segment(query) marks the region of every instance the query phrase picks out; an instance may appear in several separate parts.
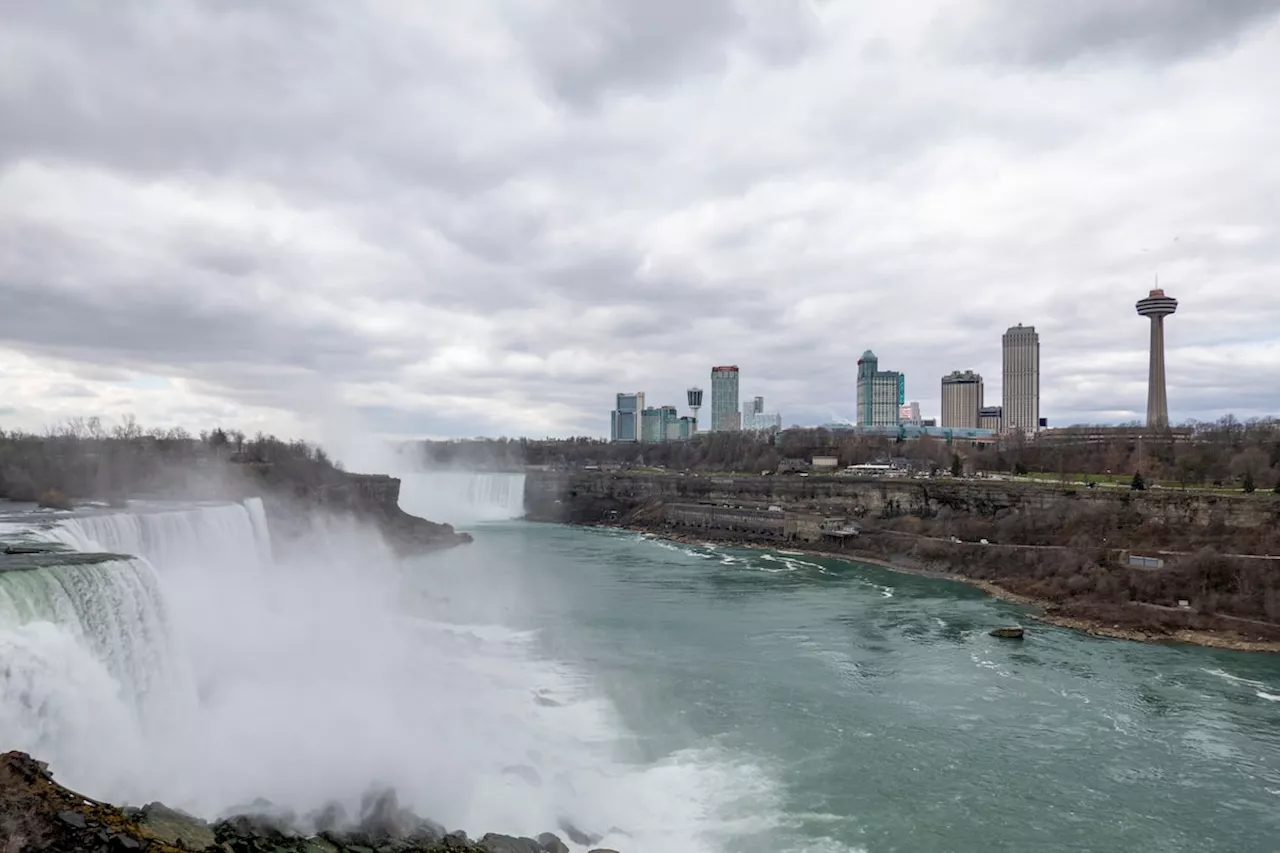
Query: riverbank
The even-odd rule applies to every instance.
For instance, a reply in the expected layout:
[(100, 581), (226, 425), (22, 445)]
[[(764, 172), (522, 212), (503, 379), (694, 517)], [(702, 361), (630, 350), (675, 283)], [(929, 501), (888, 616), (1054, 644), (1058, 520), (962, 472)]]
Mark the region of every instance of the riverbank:
[(1029, 618), (1042, 623), (1077, 631), (1101, 638), (1150, 643), (1180, 643), (1227, 650), (1280, 654), (1280, 641), (1255, 638), (1229, 630), (1215, 631), (1180, 628), (1154, 628), (1143, 625), (1125, 625), (1113, 620), (1093, 619), (1056, 612), (1062, 607), (1058, 603), (1009, 590), (996, 582), (922, 565), (908, 557), (893, 559), (850, 549), (826, 550), (809, 546), (797, 547), (790, 544), (783, 548), (773, 545), (741, 541), (737, 538), (698, 536), (672, 531), (656, 532), (642, 525), (615, 523), (599, 523), (591, 526), (628, 530), (653, 535), (668, 541), (697, 545), (716, 544), (755, 550), (792, 553), (871, 565), (901, 573), (962, 583), (976, 588), (997, 599), (1035, 609)]
[[(70, 851), (173, 853), (198, 851), (212, 853), (568, 853), (568, 846), (554, 833), (543, 833), (537, 839), (490, 834), (473, 841), (462, 832), (451, 832), (398, 806), (394, 791), (384, 791), (368, 799), (363, 814), (351, 821), (337, 805), (297, 822), (293, 815), (273, 812), (267, 803), (257, 813), (232, 816), (211, 823), (155, 803), (134, 810), (92, 800), (55, 782), (46, 764), (23, 752), (10, 752), (0, 755), (0, 850), (27, 853), (64, 853)], [(298, 830), (297, 823), (310, 824), (310, 831)], [(616, 853), (598, 848), (592, 853)]]

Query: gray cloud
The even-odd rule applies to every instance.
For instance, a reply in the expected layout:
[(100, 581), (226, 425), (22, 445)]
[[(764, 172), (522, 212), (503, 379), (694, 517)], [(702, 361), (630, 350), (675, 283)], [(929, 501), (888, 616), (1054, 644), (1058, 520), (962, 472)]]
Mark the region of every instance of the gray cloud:
[[(940, 375), (956, 368), (977, 368), (998, 400), (1000, 333), (1021, 321), (1043, 334), (1043, 412), (1056, 422), (1137, 417), (1143, 407), (1145, 328), (1132, 306), (1157, 273), (1184, 305), (1169, 327), (1170, 396), (1175, 418), (1277, 410), (1280, 247), (1280, 111), (1264, 82), (1280, 73), (1280, 38), (1263, 5), (1172, 3), (1144, 24), (1140, 4), (982, 4), (964, 18), (939, 17), (947, 8), (796, 4), (610, 2), (587, 14), (559, 0), (425, 7), (405, 1), (355, 9), (333, 0), (245, 6), (178, 0), (170, 4), (18, 3), (0, 35), (0, 359), (11, 359), (0, 386), (28, 427), (81, 406), (202, 427), (233, 419), (281, 432), (310, 428), (342, 403), (386, 433), (451, 435), (604, 433), (613, 392), (643, 388), (653, 403), (675, 403), (717, 363), (741, 364), (744, 396), (763, 394), (789, 425), (852, 416), (856, 359), (868, 346), (907, 377), (908, 396), (936, 414)], [(1087, 72), (1056, 73), (1056, 66), (1087, 56)], [(57, 387), (97, 396), (54, 400)], [(170, 377), (167, 387), (132, 378)]]
[(1204, 52), (1229, 48), (1247, 31), (1280, 15), (1280, 7), (1272, 0), (1079, 0), (1075, 2), (1038, 4), (1009, 0), (990, 0), (965, 8), (966, 20), (958, 13), (940, 19), (936, 33), (939, 39), (966, 56), (1037, 65), (1059, 65), (1077, 60), (1104, 60), (1109, 57), (1130, 58), (1145, 62), (1162, 63), (1188, 58)]

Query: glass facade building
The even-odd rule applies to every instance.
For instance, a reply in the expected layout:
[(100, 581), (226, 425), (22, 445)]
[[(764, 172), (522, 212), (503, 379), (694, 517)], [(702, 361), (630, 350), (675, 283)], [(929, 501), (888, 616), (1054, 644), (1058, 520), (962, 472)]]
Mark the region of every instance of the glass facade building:
[(623, 392), (616, 395), (615, 409), (611, 413), (611, 441), (620, 442), (635, 442), (640, 440), (642, 426), (641, 421), (641, 413), (644, 408), (644, 392), (629, 393)]
[(715, 431), (735, 431), (741, 428), (739, 408), (739, 368), (735, 365), (713, 367), (711, 371), (711, 429)]

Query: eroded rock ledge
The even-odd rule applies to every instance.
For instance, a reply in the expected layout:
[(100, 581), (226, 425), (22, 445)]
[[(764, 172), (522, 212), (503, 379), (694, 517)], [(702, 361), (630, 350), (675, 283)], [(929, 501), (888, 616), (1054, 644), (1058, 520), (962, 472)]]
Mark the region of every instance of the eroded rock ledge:
[[(295, 817), (260, 802), (240, 815), (209, 823), (156, 803), (134, 810), (92, 800), (55, 783), (46, 764), (21, 751), (0, 754), (0, 850), (4, 853), (119, 853), (130, 850), (145, 853), (177, 853), (184, 850), (205, 853), (472, 853), (569, 853), (564, 841), (550, 832), (534, 838), (489, 834), (475, 841), (461, 832), (447, 832), (444, 827), (398, 806), (392, 790), (366, 797), (359, 819), (352, 819), (335, 806), (305, 818), (315, 834), (305, 835), (293, 829)], [(598, 848), (592, 853), (616, 853)]]

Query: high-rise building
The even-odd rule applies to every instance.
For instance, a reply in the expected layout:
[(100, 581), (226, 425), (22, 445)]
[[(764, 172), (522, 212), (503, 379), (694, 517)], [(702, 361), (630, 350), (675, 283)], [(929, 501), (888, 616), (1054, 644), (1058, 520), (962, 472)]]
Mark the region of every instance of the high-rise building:
[(901, 423), (920, 427), (922, 419), (920, 405), (916, 400), (912, 402), (902, 405), (899, 412), (899, 419)]
[(1147, 416), (1147, 427), (1155, 429), (1167, 428), (1169, 423), (1164, 354), (1164, 318), (1176, 312), (1177, 300), (1166, 295), (1163, 290), (1158, 288), (1150, 291), (1149, 296), (1136, 303), (1137, 314), (1150, 318), (1149, 372)]
[(781, 429), (781, 415), (777, 413), (769, 413), (765, 411), (764, 400), (763, 396), (757, 396), (743, 406), (742, 419), (742, 429), (746, 431), (777, 431)]
[(945, 427), (973, 429), (979, 426), (979, 412), (984, 402), (984, 388), (982, 376), (971, 370), (961, 371), (956, 370), (941, 379), (941, 427)]
[(898, 426), (900, 408), (905, 401), (905, 377), (898, 371), (879, 371), (878, 359), (871, 350), (867, 350), (858, 362), (857, 397), (857, 425), (862, 426)]
[(712, 413), (711, 428), (716, 431), (735, 431), (740, 429), (739, 396), (739, 368), (735, 365), (713, 367), (711, 371), (711, 401)]
[(1008, 329), (1002, 339), (1003, 372), (1002, 376), (1003, 430), (1035, 433), (1040, 427), (1039, 399), (1040, 383), (1040, 341), (1034, 327), (1019, 325)]
[(1003, 428), (1003, 406), (984, 406), (979, 410), (978, 423), (978, 428), (1000, 432)]
[(615, 408), (611, 413), (611, 441), (638, 442), (641, 437), (641, 413), (644, 408), (644, 392), (628, 393), (617, 393)]
[(693, 424), (693, 432), (697, 432), (697, 424), (699, 411), (702, 405), (703, 397), (703, 390), (697, 387), (692, 387), (687, 390), (687, 402), (692, 414)]

